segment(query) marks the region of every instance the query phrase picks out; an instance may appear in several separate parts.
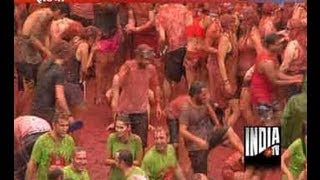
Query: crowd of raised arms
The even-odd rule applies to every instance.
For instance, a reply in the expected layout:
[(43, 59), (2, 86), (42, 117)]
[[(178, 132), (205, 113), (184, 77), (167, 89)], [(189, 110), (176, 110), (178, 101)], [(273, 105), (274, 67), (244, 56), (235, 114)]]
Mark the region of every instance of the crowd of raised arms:
[[(14, 175), (16, 180), (52, 180), (89, 180), (94, 174), (87, 169), (87, 151), (79, 141), (78, 135), (86, 126), (86, 122), (79, 120), (90, 100), (94, 100), (94, 106), (105, 107), (113, 118), (105, 123), (108, 133), (105, 146), (105, 168), (108, 174), (104, 179), (113, 180), (177, 180), (220, 179), (230, 180), (243, 179), (266, 179), (266, 168), (255, 166), (244, 166), (244, 150), (242, 134), (243, 126), (281, 126), (281, 145), (283, 152), (281, 158), (281, 178), (291, 180), (306, 179), (307, 169), (306, 157), (307, 129), (307, 3), (289, 3), (279, 4), (244, 1), (225, 3), (216, 3), (209, 1), (204, 3), (73, 3), (14, 4), (14, 50), (15, 80), (18, 91), (15, 98), (15, 118), (14, 122), (15, 144)], [(208, 173), (208, 163), (214, 163), (219, 154), (215, 154), (212, 160), (208, 162), (209, 151), (220, 145), (233, 149), (233, 154), (223, 161), (220, 177), (211, 177)], [(185, 170), (180, 167), (180, 150), (182, 145), (186, 151), (190, 162), (190, 168)], [(242, 121), (240, 129), (234, 126)], [(154, 141), (150, 142), (150, 133)], [(89, 93), (88, 89), (95, 91)]]

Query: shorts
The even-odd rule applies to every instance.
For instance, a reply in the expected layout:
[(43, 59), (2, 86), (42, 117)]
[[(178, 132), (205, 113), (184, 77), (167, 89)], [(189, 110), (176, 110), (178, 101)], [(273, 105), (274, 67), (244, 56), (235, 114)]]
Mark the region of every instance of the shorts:
[(65, 95), (67, 102), (68, 106), (72, 108), (78, 106), (82, 105), (83, 103), (83, 99), (84, 95), (82, 90), (81, 89), (81, 85), (79, 84), (72, 83), (66, 82), (64, 86)]
[(279, 106), (278, 102), (274, 101), (276, 102), (271, 103), (273, 104), (267, 103), (259, 103), (256, 105), (254, 105), (254, 108), (258, 115), (261, 121), (268, 121), (272, 120), (274, 116), (274, 112), (278, 110), (279, 110)]
[(207, 164), (208, 159), (208, 155), (210, 151), (208, 150), (200, 150), (198, 151), (189, 151), (189, 153), (188, 154), (191, 162), (191, 166), (193, 170), (193, 173), (200, 173), (207, 174), (207, 170), (208, 162)]
[(128, 115), (130, 120), (131, 127), (132, 133), (136, 134), (137, 135), (141, 138), (144, 149), (146, 147), (147, 147), (148, 128), (148, 117), (147, 113), (133, 113)]
[(184, 47), (168, 52), (165, 56), (165, 76), (168, 81), (180, 82), (180, 81), (182, 77), (185, 73), (185, 69), (183, 65), (184, 57), (186, 53), (186, 48)]
[(169, 127), (170, 140), (169, 142), (170, 144), (179, 143), (179, 123), (178, 119), (169, 119), (168, 117), (167, 121), (168, 129)]

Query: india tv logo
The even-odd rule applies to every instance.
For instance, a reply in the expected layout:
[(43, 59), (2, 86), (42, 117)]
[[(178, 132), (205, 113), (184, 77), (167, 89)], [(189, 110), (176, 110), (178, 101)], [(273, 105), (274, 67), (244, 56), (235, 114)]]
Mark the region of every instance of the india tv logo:
[(273, 166), (280, 166), (281, 162), (281, 157), (280, 126), (246, 126), (244, 129), (245, 155), (244, 153), (245, 161), (245, 165), (252, 165)]

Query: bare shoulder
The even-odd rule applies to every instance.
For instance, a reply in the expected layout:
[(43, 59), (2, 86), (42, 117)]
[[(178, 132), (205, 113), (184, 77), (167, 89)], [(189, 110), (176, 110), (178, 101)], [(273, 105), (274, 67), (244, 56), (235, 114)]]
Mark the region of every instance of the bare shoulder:
[(84, 42), (81, 42), (78, 47), (79, 49), (83, 50), (87, 50), (89, 48), (89, 44)]

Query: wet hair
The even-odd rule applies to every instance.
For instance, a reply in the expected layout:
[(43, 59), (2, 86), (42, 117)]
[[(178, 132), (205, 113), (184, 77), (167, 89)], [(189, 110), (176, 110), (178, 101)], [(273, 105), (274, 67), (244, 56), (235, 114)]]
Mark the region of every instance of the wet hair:
[(138, 45), (134, 52), (135, 52), (135, 56), (137, 57), (144, 58), (144, 56), (145, 52), (146, 52), (148, 51), (153, 53), (154, 49), (148, 45), (146, 44), (141, 44), (139, 45)]
[(264, 39), (264, 43), (267, 48), (269, 45), (273, 45), (280, 41), (283, 37), (284, 39), (284, 36), (279, 34), (273, 33), (269, 33), (271, 34), (267, 34)]
[(243, 21), (251, 27), (254, 26), (258, 26), (259, 24), (259, 17), (257, 11), (256, 11), (252, 8), (251, 7), (243, 9), (241, 13), (242, 17), (241, 20)]
[(59, 177), (63, 177), (63, 170), (59, 168), (56, 168), (50, 171), (49, 169), (47, 176), (48, 180), (58, 180)]
[(204, 88), (206, 88), (206, 86), (203, 82), (199, 81), (194, 81), (191, 85), (189, 89), (189, 93), (188, 94), (192, 97), (193, 97), (198, 94), (202, 92), (200, 91)]
[(100, 32), (100, 31), (97, 27), (93, 26), (89, 26), (83, 29), (82, 30), (80, 36), (81, 39), (89, 40), (89, 38), (96, 39), (98, 36)]
[(66, 29), (61, 35), (61, 39), (65, 40), (65, 41), (69, 42), (76, 36), (77, 36), (81, 35), (83, 27), (82, 26), (80, 23), (75, 23), (77, 24), (73, 24), (69, 26), (70, 27)]
[(125, 114), (118, 114), (116, 117), (116, 121), (120, 121), (124, 123), (128, 126), (130, 125), (130, 120), (129, 115)]
[(263, 4), (262, 9), (262, 14), (267, 15), (271, 15), (275, 9), (276, 7), (273, 3), (269, 2), (267, 2)]
[(154, 134), (158, 133), (163, 132), (165, 133), (167, 137), (169, 137), (169, 133), (168, 129), (162, 126), (159, 126), (154, 129)]
[(81, 147), (82, 146), (77, 146), (76, 148), (75, 146), (73, 153), (73, 157), (75, 157), (76, 153), (84, 151), (85, 152), (86, 152), (85, 148)]
[(53, 58), (57, 58), (65, 60), (69, 60), (74, 54), (74, 50), (71, 44), (64, 40), (59, 40), (59, 41), (55, 43), (51, 46), (50, 50), (53, 56)]
[(53, 116), (51, 123), (52, 121), (52, 124), (58, 123), (59, 120), (64, 120), (68, 121), (68, 119), (70, 116), (68, 114), (64, 113), (55, 113), (54, 118)]
[(221, 16), (220, 15), (220, 19), (221, 25), (224, 30), (231, 30), (233, 27), (236, 21), (235, 17), (229, 14), (225, 14)]
[(128, 150), (124, 149), (123, 151), (122, 149), (119, 153), (119, 156), (118, 157), (119, 161), (123, 161), (126, 165), (126, 166), (131, 167), (133, 164), (133, 157), (132, 153)]

